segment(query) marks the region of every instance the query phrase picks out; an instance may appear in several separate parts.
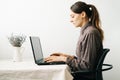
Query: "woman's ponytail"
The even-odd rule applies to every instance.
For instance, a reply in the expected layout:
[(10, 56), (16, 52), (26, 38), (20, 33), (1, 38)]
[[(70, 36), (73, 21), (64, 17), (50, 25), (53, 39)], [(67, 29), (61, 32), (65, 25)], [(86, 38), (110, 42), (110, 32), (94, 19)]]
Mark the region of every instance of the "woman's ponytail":
[(101, 23), (100, 19), (99, 14), (95, 6), (94, 5), (88, 4), (90, 11), (91, 9), (91, 14), (90, 21), (99, 31), (101, 35), (101, 39), (103, 40), (104, 38), (103, 30), (101, 28)]

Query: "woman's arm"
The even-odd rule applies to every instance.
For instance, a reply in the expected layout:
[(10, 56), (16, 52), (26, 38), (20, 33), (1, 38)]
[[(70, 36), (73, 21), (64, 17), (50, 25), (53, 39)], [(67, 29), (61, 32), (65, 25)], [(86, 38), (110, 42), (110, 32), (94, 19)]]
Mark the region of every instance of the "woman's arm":
[(95, 65), (96, 58), (98, 53), (99, 53), (102, 48), (102, 43), (100, 37), (95, 33), (89, 33), (88, 35), (87, 33), (84, 39), (79, 46), (81, 47), (81, 50), (79, 52), (81, 53), (76, 53), (80, 55), (76, 57), (78, 58), (73, 58), (73, 59), (68, 57), (67, 59), (67, 63), (71, 68), (73, 71), (80, 70), (82, 70), (87, 69), (85, 70), (89, 69), (93, 69), (93, 68)]

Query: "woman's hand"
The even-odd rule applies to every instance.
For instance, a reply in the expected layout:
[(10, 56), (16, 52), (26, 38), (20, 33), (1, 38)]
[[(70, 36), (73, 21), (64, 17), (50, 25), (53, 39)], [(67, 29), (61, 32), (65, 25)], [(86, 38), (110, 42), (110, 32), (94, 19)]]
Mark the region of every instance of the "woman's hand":
[(75, 57), (67, 54), (61, 53), (54, 53), (49, 56), (50, 57), (45, 58), (45, 61), (48, 62), (55, 62), (62, 61), (66, 62), (67, 57), (69, 57), (73, 58)]
[(51, 56), (50, 56), (46, 58), (45, 59), (46, 62), (57, 62), (61, 61), (66, 62), (67, 57), (64, 56), (60, 56), (56, 55), (58, 56), (53, 55)]

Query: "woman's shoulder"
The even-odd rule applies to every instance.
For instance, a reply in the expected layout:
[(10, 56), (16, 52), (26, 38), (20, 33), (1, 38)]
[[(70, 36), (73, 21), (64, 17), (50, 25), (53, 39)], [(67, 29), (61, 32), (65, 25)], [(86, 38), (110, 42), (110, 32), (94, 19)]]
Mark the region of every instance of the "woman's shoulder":
[(99, 33), (98, 29), (91, 25), (92, 26), (88, 26), (85, 31), (85, 33), (89, 34), (98, 33)]

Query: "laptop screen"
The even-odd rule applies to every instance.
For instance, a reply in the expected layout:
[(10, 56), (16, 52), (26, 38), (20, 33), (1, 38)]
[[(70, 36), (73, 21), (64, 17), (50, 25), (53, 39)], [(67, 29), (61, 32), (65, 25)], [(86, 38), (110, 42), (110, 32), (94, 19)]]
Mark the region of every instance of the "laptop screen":
[(30, 40), (32, 48), (33, 54), (35, 61), (36, 62), (43, 62), (43, 56), (42, 49), (39, 37), (36, 37), (30, 36)]

